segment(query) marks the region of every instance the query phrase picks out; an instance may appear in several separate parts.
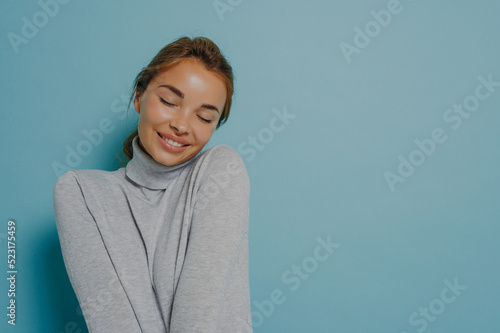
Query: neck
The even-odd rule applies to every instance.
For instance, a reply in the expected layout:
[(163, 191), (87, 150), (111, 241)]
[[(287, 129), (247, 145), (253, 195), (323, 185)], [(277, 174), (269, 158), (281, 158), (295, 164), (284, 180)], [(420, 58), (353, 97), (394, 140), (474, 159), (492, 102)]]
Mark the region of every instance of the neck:
[(172, 180), (178, 177), (181, 172), (194, 161), (195, 157), (176, 165), (168, 166), (160, 163), (155, 160), (143, 149), (138, 136), (136, 136), (132, 142), (133, 156), (126, 167), (126, 176), (138, 185), (152, 189), (165, 189)]

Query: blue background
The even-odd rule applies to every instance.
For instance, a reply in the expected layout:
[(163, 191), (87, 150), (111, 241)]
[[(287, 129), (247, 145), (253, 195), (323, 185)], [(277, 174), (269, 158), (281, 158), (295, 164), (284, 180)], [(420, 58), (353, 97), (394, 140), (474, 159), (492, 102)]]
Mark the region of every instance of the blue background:
[[(500, 87), (478, 89), (486, 98), (454, 129), (458, 121), (444, 119), (454, 104), (472, 103), (481, 77), (500, 83), (499, 1), (402, 0), (385, 27), (376, 22), (373, 14), (390, 7), (391, 1), (240, 1), (70, 1), (52, 8), (53, 17), (45, 14), (37, 1), (2, 0), (0, 5), (1, 131), (0, 270), (0, 332), (87, 332), (86, 326), (64, 267), (54, 220), (52, 189), (59, 174), (54, 166), (66, 165), (67, 149), (76, 149), (85, 137), (82, 131), (96, 129), (104, 118), (111, 121), (113, 130), (72, 168), (113, 170), (122, 166), (116, 157), (124, 140), (137, 124), (135, 109), (125, 110), (134, 77), (164, 45), (184, 35), (209, 37), (217, 43), (235, 70), (237, 88), (229, 121), (215, 132), (206, 148), (223, 142), (238, 150), (246, 163), (251, 182), (250, 241), (250, 282), (254, 332), (499, 332), (500, 177)], [(16, 220), (16, 327), (7, 324), (7, 221)], [(31, 23), (38, 18), (39, 30), (17, 46), (8, 39), (14, 34), (23, 39), (23, 18)], [(339, 244), (323, 262), (313, 257), (319, 238)], [(402, 178), (401, 158), (408, 162), (411, 156), (417, 165)], [(430, 146), (433, 130), (441, 129), (446, 140)], [(425, 155), (414, 141), (427, 142), (430, 154)], [(273, 289), (283, 292), (280, 302), (272, 303)], [(342, 49), (347, 43), (358, 50), (348, 56)], [(391, 186), (386, 177), (387, 171), (400, 178)], [(289, 121), (272, 120), (287, 111)], [(447, 283), (462, 285), (454, 294)], [(255, 137), (261, 150), (252, 147), (250, 137)], [(357, 28), (373, 36), (360, 37)], [(293, 273), (293, 266), (301, 267), (302, 273)]]

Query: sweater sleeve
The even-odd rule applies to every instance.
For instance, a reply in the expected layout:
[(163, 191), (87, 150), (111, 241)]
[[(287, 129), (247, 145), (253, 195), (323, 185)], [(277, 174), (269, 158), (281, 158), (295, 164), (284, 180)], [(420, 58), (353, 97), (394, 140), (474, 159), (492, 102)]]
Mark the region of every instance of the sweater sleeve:
[(77, 173), (72, 170), (63, 174), (57, 181), (53, 190), (54, 209), (57, 229), (64, 261), (69, 278), (82, 310), (89, 332), (141, 332), (133, 310), (116, 273), (96, 223), (87, 205), (79, 183)]
[(171, 333), (190, 332), (252, 332), (250, 317), (250, 300), (248, 270), (248, 233), (250, 182), (242, 157), (232, 147), (225, 145), (218, 145), (208, 157), (207, 166), (202, 174), (195, 202), (185, 259), (175, 294), (170, 325)]

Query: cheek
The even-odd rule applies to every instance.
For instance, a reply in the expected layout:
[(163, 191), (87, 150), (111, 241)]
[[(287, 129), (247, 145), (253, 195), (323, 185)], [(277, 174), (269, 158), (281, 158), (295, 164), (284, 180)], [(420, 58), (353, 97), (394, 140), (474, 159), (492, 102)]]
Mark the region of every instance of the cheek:
[(153, 124), (158, 124), (162, 123), (171, 118), (171, 115), (163, 110), (164, 106), (163, 105), (152, 100), (148, 99), (149, 100), (144, 101), (142, 108), (143, 112), (141, 112), (140, 117), (143, 122)]
[(214, 128), (208, 126), (204, 126), (204, 124), (200, 125), (202, 126), (198, 126), (197, 131), (197, 135), (196, 135), (198, 140), (201, 144), (205, 144), (210, 140), (212, 133), (213, 135)]

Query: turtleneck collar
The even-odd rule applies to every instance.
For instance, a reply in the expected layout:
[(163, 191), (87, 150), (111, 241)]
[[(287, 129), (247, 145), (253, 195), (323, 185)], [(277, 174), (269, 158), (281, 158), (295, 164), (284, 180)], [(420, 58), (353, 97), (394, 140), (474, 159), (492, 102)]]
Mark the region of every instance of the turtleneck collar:
[(155, 160), (140, 147), (138, 140), (140, 136), (136, 136), (132, 142), (133, 156), (126, 166), (126, 176), (139, 185), (152, 189), (166, 189), (171, 180), (177, 177), (181, 171), (195, 159), (194, 157), (177, 165), (169, 166), (160, 163)]

